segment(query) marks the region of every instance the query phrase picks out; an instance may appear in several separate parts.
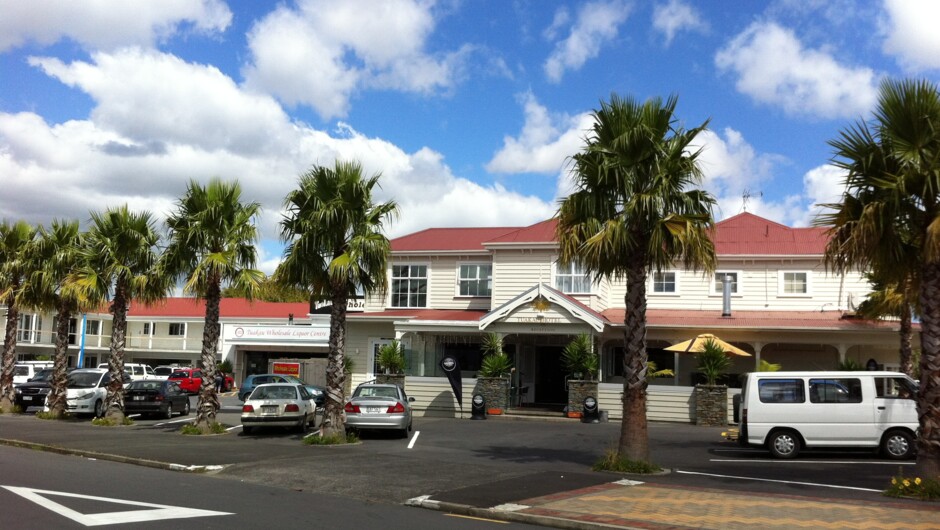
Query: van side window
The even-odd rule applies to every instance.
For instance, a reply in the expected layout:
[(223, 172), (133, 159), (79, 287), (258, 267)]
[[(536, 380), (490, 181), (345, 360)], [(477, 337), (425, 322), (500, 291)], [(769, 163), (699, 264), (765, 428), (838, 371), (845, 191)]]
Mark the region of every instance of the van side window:
[(860, 403), (862, 399), (861, 383), (860, 379), (848, 378), (841, 378), (839, 379), (810, 379), (809, 383), (810, 387), (810, 401), (813, 403)]
[(758, 379), (759, 398), (761, 402), (768, 403), (801, 403), (805, 402), (804, 384), (802, 379)]
[(876, 387), (877, 397), (882, 398), (905, 399), (914, 399), (917, 391), (916, 387), (907, 378), (901, 377), (874, 377)]

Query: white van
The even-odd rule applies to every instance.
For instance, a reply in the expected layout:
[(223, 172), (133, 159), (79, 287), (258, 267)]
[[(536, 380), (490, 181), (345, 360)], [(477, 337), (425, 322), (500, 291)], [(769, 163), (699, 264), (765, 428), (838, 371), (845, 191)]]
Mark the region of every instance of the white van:
[[(149, 365), (136, 363), (124, 363), (124, 369), (127, 374), (130, 374), (130, 380), (126, 380), (125, 383), (126, 384), (132, 381), (145, 380), (153, 380), (160, 379)], [(108, 363), (102, 363), (98, 365), (98, 369), (108, 370), (109, 366)]]
[(38, 371), (47, 368), (53, 368), (53, 361), (21, 361), (16, 363), (15, 362), (14, 371), (13, 384), (18, 385), (27, 382), (35, 376)]
[(795, 458), (803, 448), (824, 447), (880, 447), (885, 456), (892, 459), (905, 459), (914, 457), (916, 433), (919, 425), (916, 407), (917, 383), (903, 373), (882, 371), (867, 371), (835, 372), (755, 372), (746, 374), (741, 396), (739, 443), (743, 445), (766, 447), (776, 458)]

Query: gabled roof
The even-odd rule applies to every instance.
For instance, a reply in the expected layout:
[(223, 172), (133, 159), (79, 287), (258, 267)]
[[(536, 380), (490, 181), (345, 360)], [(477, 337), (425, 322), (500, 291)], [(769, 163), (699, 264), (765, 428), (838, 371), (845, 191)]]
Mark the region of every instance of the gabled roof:
[(745, 212), (716, 223), (712, 237), (718, 256), (739, 255), (823, 255), (828, 240), (826, 228), (792, 228), (749, 213)]
[[(823, 255), (828, 240), (827, 229), (816, 227), (791, 227), (745, 212), (716, 223), (712, 235), (718, 256), (776, 256)], [(392, 251), (397, 252), (426, 252), (481, 251), (490, 246), (555, 244), (556, 219), (550, 219), (525, 227), (471, 228), (432, 228), (392, 240)]]
[(483, 243), (519, 229), (516, 227), (465, 227), (461, 228), (431, 228), (390, 240), (392, 252), (412, 252), (429, 251), (440, 252), (471, 251), (475, 252), (484, 251)]
[(605, 325), (609, 323), (604, 316), (574, 298), (544, 284), (540, 283), (536, 285), (484, 315), (480, 320), (480, 329), (483, 330), (491, 324), (509, 316), (520, 307), (530, 304), (540, 296), (552, 303), (562, 308), (574, 317), (584, 322), (599, 332), (603, 331)]
[[(282, 318), (287, 320), (291, 313), (296, 318), (305, 318), (309, 311), (309, 304), (305, 302), (298, 303), (251, 301), (241, 298), (223, 298), (220, 302), (220, 318)], [(136, 302), (132, 302), (127, 317), (162, 317), (201, 318), (205, 316), (205, 301), (192, 298), (176, 297), (149, 305)], [(104, 308), (99, 312), (106, 313), (108, 308)]]

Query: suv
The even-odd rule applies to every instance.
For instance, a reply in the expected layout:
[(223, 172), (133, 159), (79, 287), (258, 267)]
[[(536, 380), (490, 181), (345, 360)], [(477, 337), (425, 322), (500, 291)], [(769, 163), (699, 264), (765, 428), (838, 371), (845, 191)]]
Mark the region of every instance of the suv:
[(17, 385), (25, 383), (35, 377), (38, 371), (48, 368), (53, 368), (53, 361), (27, 361), (15, 363), (14, 370), (13, 384)]
[(14, 404), (19, 407), (25, 412), (31, 407), (42, 407), (48, 394), (51, 390), (51, 381), (54, 371), (52, 368), (39, 370), (28, 382), (15, 386)]
[[(132, 363), (124, 363), (124, 370), (130, 374), (130, 378), (124, 381), (126, 384), (132, 381), (155, 379), (159, 379), (152, 368), (146, 364)], [(102, 363), (98, 365), (98, 369), (109, 369), (108, 363)]]
[[(198, 368), (175, 368), (173, 372), (169, 375), (168, 380), (177, 382), (184, 392), (195, 394), (199, 393), (202, 384), (203, 374), (203, 370)], [(228, 391), (234, 386), (234, 381), (231, 376), (225, 375), (223, 380), (222, 391)]]

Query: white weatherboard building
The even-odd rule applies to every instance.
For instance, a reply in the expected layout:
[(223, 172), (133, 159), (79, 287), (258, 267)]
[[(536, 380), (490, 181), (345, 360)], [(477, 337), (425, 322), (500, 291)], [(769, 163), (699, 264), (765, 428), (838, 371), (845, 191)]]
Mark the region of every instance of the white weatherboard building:
[[(348, 314), (346, 353), (354, 362), (353, 383), (374, 379), (377, 347), (396, 339), (404, 345), (407, 362), (406, 389), (416, 400), (417, 413), (455, 414), (459, 409), (439, 364), (445, 354), (459, 359), (467, 403), (481, 362), (480, 344), (483, 333), (500, 332), (516, 369), (513, 374), (514, 406), (561, 409), (566, 400), (566, 378), (560, 363), (561, 350), (576, 334), (590, 333), (601, 355), (599, 406), (616, 419), (620, 413), (625, 282), (592, 281), (578, 266), (559, 267), (553, 220), (526, 227), (450, 228), (429, 229), (392, 240), (388, 290), (353, 303)], [(735, 386), (738, 374), (753, 371), (761, 359), (781, 364), (784, 370), (833, 370), (845, 359), (865, 365), (871, 360), (886, 369), (898, 369), (898, 322), (856, 319), (853, 309), (871, 290), (861, 273), (834, 275), (824, 269), (825, 230), (818, 228), (791, 228), (745, 212), (716, 224), (713, 236), (718, 260), (714, 275), (677, 268), (651, 273), (647, 287), (648, 354), (658, 367), (674, 369), (674, 378), (654, 380), (650, 387), (649, 419), (689, 421), (692, 386), (698, 380), (692, 355), (668, 352), (664, 348), (709, 332), (753, 355), (735, 358), (728, 384)], [(237, 378), (264, 370), (271, 359), (323, 357), (328, 351), (329, 314), (309, 315), (307, 304), (270, 304), (224, 299), (219, 358), (233, 361)], [(131, 307), (127, 360), (155, 364), (170, 361), (194, 364), (198, 359), (202, 331), (203, 303), (173, 298), (159, 307)], [(22, 315), (18, 353), (26, 356), (52, 352), (52, 315), (26, 314)], [(110, 314), (86, 315), (85, 357), (106, 355), (110, 328)], [(725, 277), (730, 283), (730, 308), (722, 294)]]

